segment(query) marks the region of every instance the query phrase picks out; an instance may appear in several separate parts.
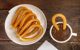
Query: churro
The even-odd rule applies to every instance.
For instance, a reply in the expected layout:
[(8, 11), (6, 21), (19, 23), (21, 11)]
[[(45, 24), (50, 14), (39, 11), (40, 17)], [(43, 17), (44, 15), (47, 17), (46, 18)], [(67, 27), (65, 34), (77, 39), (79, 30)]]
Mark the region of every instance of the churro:
[(21, 40), (22, 41), (33, 41), (40, 37), (42, 35), (43, 31), (43, 29), (41, 25), (40, 28), (39, 28), (37, 33), (38, 34), (34, 33), (35, 34), (37, 35), (32, 35), (33, 33), (28, 35), (29, 36), (23, 37), (19, 36), (19, 37)]
[[(34, 19), (32, 20), (31, 20), (24, 25), (26, 26), (23, 27), (19, 33), (20, 34), (22, 34), (24, 30), (28, 28), (32, 23), (32, 22), (36, 22), (39, 21)], [(39, 23), (40, 22), (38, 22), (38, 23)]]
[[(37, 25), (32, 25), (32, 26), (30, 26), (30, 28), (24, 32), (24, 33), (20, 36), (23, 37), (33, 31), (32, 30), (34, 30), (36, 27), (41, 29), (41, 26), (37, 24)], [(31, 30), (31, 29), (33, 29)], [(31, 31), (30, 30), (31, 30)], [(36, 31), (37, 31), (37, 30)], [(30, 31), (30, 32), (29, 31)]]
[(58, 24), (57, 26), (55, 19), (56, 20), (57, 17), (60, 17), (63, 21), (63, 31), (64, 29), (65, 31), (67, 22), (65, 16), (62, 14), (55, 14), (52, 18), (52, 22), (56, 29), (59, 30)]
[(15, 22), (14, 27), (17, 27), (20, 23), (22, 19), (23, 19), (26, 14), (27, 13), (31, 11), (28, 10), (22, 10), (20, 15), (19, 13), (19, 16), (16, 21), (18, 22)]
[[(23, 19), (20, 25), (19, 29), (21, 29), (21, 28), (24, 24), (26, 21), (27, 19), (28, 21), (30, 17), (30, 19), (33, 18), (37, 18), (33, 15), (35, 14), (30, 13), (26, 15)], [(31, 18), (31, 16), (32, 16), (32, 17)]]
[(18, 7), (18, 11), (17, 9), (12, 20), (12, 23), (10, 24), (14, 25), (14, 22), (15, 24), (17, 17), (18, 19), (18, 14), (20, 14), (22, 10), (27, 9), (24, 7), (20, 7), (19, 9)]

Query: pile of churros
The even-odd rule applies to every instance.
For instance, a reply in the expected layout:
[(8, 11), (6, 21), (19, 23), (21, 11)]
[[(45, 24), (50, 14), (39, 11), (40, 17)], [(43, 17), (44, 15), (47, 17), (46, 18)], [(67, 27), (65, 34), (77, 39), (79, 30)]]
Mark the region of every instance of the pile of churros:
[(40, 23), (40, 22), (36, 16), (32, 11), (27, 8), (23, 6), (22, 6), (18, 8), (15, 13), (11, 23), (12, 29), (13, 27), (16, 31), (16, 35), (21, 39), (19, 40), (26, 41), (31, 41), (36, 39), (40, 36), (41, 36), (43, 32), (43, 28)]

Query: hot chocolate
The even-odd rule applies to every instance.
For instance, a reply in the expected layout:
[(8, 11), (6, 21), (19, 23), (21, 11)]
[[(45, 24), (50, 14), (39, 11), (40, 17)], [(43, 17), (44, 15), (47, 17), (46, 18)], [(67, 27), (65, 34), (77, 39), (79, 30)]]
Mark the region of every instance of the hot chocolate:
[(59, 41), (63, 41), (68, 39), (70, 35), (70, 33), (71, 33), (69, 28), (68, 25), (64, 31), (63, 29), (63, 25), (64, 24), (60, 23), (58, 25), (60, 29), (59, 31), (55, 29), (57, 28), (53, 27), (52, 32), (53, 37), (57, 40)]

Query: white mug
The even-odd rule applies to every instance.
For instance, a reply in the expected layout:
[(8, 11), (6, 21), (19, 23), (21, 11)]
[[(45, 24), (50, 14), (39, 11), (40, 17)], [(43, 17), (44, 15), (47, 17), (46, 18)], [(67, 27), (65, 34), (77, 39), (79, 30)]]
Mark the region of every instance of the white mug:
[[(68, 24), (66, 25), (68, 26), (70, 30), (70, 34), (69, 38), (68, 38), (65, 40), (64, 41), (60, 41), (56, 39), (52, 36), (52, 28), (55, 26), (53, 25), (51, 26), (50, 31), (50, 35), (52, 39), (56, 42), (60, 43), (64, 43), (70, 40), (72, 36), (77, 36), (77, 33), (73, 33), (71, 26)], [(57, 24), (64, 23), (62, 22), (57, 22)]]

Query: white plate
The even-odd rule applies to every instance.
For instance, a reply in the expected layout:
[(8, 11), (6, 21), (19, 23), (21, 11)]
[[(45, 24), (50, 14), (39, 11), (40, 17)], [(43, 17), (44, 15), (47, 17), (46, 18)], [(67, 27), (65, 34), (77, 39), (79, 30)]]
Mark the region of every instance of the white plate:
[[(42, 38), (46, 31), (47, 26), (47, 22), (46, 18), (44, 14), (40, 9), (35, 6), (28, 4), (20, 4), (22, 5), (18, 5), (14, 7), (10, 10), (8, 15), (5, 21), (5, 30), (8, 37), (14, 42), (21, 45), (28, 45), (33, 44), (37, 42)], [(16, 11), (20, 6), (24, 6), (31, 10), (32, 10), (33, 13), (35, 13), (41, 24), (44, 30), (43, 33), (37, 40), (28, 42), (27, 41), (25, 42), (20, 41), (20, 40), (17, 36), (16, 38), (16, 33), (15, 32), (11, 27), (11, 23), (13, 16), (14, 15)]]

